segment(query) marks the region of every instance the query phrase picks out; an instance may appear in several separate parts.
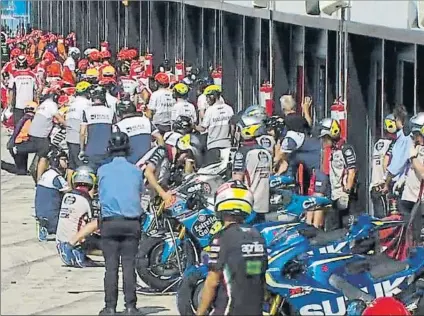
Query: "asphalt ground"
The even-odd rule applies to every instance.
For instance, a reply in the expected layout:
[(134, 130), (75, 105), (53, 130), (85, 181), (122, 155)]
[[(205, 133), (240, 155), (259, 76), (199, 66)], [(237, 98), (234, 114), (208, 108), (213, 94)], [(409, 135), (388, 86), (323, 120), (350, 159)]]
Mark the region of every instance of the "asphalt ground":
[[(79, 269), (64, 267), (57, 253), (54, 241), (39, 243), (36, 236), (34, 213), (34, 184), (31, 177), (13, 175), (1, 170), (1, 293), (0, 297), (1, 315), (97, 315), (104, 305), (103, 281), (104, 267)], [(138, 306), (143, 315), (178, 315), (176, 307), (175, 296), (138, 295)], [(10, 163), (14, 162), (6, 149), (7, 135), (3, 129), (1, 135), (1, 159)], [(124, 310), (123, 293), (120, 291), (117, 311)], [(120, 283), (122, 288), (122, 278), (120, 274)]]

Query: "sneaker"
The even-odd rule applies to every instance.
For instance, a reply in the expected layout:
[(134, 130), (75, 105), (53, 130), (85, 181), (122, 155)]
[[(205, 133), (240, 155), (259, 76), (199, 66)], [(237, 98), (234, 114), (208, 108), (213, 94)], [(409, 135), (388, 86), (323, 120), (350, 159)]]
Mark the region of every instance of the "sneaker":
[(44, 242), (47, 241), (48, 233), (47, 228), (41, 225), (39, 221), (37, 221), (36, 224), (37, 235), (38, 239), (40, 242)]
[(122, 314), (125, 315), (139, 315), (141, 316), (141, 314), (139, 310), (137, 309), (139, 308), (133, 307), (129, 307), (125, 309)]
[(57, 249), (61, 258), (62, 262), (67, 266), (72, 266), (75, 264), (76, 260), (73, 254), (73, 247), (67, 242), (61, 242), (57, 244)]
[(84, 268), (86, 265), (86, 257), (85, 253), (80, 249), (82, 248), (73, 248), (72, 250), (73, 256), (75, 259), (74, 265), (77, 267)]

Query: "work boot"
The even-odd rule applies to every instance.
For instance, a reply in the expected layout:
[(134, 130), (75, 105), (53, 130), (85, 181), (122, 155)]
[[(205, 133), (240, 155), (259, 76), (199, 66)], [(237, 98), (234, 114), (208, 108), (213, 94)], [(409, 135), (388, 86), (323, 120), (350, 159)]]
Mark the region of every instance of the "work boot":
[(127, 307), (123, 313), (123, 315), (141, 315), (140, 310), (139, 312), (138, 308), (134, 307)]
[(107, 307), (103, 308), (99, 313), (99, 316), (104, 315), (116, 315), (116, 309), (114, 309), (116, 308)]

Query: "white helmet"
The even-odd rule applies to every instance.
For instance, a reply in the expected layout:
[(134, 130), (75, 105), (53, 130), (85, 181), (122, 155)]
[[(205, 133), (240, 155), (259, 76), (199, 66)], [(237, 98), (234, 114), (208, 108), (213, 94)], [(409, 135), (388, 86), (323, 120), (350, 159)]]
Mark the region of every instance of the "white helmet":
[(87, 166), (81, 166), (77, 168), (72, 176), (72, 184), (74, 187), (81, 186), (85, 186), (90, 188), (90, 189), (94, 187), (96, 183), (96, 176), (94, 171), (91, 167)]
[(330, 118), (326, 118), (321, 121), (320, 126), (320, 133), (319, 137), (328, 136), (333, 139), (337, 139), (340, 138), (341, 133), (341, 129), (340, 125), (338, 121)]
[(68, 55), (72, 57), (72, 58), (79, 57), (81, 53), (80, 50), (76, 47), (71, 47), (70, 49), (69, 47)]
[(249, 189), (239, 180), (232, 180), (220, 186), (217, 190), (215, 197), (215, 211), (218, 215), (224, 212), (231, 215), (241, 216), (248, 217), (251, 213), (254, 200), (253, 195)]
[(412, 133), (416, 132), (420, 132), (424, 137), (424, 112), (421, 112), (417, 114), (410, 119), (410, 129)]

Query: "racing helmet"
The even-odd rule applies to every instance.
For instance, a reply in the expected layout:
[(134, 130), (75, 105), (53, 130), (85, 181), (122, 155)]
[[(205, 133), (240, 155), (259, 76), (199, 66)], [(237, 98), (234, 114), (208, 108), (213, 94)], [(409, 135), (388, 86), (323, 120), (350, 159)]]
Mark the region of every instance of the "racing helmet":
[(187, 95), (189, 91), (189, 86), (184, 83), (177, 83), (173, 88), (174, 92), (176, 97), (183, 97), (187, 96)]
[(424, 112), (420, 112), (411, 118), (409, 124), (411, 133), (420, 133), (423, 137), (424, 135)]
[(71, 181), (74, 188), (81, 186), (88, 187), (90, 191), (95, 185), (97, 180), (95, 172), (91, 167), (87, 166), (79, 166), (75, 171), (72, 176)]
[(123, 116), (121, 115), (135, 113), (136, 111), (136, 107), (132, 101), (127, 99), (123, 99), (125, 100), (120, 100), (117, 105), (117, 112), (118, 116)]
[(157, 74), (156, 73), (154, 80), (160, 85), (164, 86), (168, 86), (170, 82), (169, 76), (165, 73), (161, 72)]
[(81, 53), (79, 49), (76, 47), (70, 47), (68, 52), (69, 56), (70, 56), (74, 59), (78, 59), (79, 58)]
[(26, 69), (28, 67), (28, 63), (27, 56), (22, 54), (23, 55), (19, 55), (16, 59), (16, 62), (15, 67), (18, 69)]
[(182, 153), (186, 152), (190, 153), (191, 159), (193, 159), (197, 167), (199, 167), (201, 163), (202, 153), (202, 145), (200, 140), (196, 135), (190, 134), (186, 134), (178, 139), (177, 146), (176, 145), (177, 149), (178, 150)]
[(221, 95), (222, 91), (221, 87), (218, 85), (213, 84), (206, 87), (203, 92), (204, 95), (208, 96), (212, 95), (213, 96), (219, 97)]
[(65, 150), (55, 150), (51, 152), (48, 157), (49, 159), (49, 163), (51, 167), (56, 168), (63, 169), (60, 165), (60, 161), (61, 159), (65, 159), (68, 160), (68, 156)]
[(86, 70), (85, 77), (86, 81), (90, 82), (91, 83), (96, 83), (98, 81), (99, 73), (97, 69), (95, 68), (90, 68)]
[(107, 59), (111, 58), (111, 54), (109, 50), (104, 50), (100, 52), (100, 55), (102, 59)]
[(90, 89), (92, 86), (89, 82), (85, 81), (82, 81), (77, 84), (75, 89), (77, 94), (83, 94), (88, 93)]
[(109, 66), (104, 67), (102, 71), (102, 76), (105, 77), (115, 77), (116, 73), (116, 71), (114, 67), (109, 65)]
[(90, 91), (91, 99), (93, 103), (93, 105), (105, 105), (106, 101), (106, 91), (104, 87), (102, 86), (97, 86), (92, 90)]
[(217, 190), (215, 196), (215, 211), (218, 215), (225, 214), (236, 216), (247, 217), (252, 213), (252, 209), (254, 200), (253, 195), (249, 189), (242, 182), (238, 180), (232, 180), (221, 185)]
[(184, 135), (189, 133), (192, 132), (193, 128), (193, 123), (190, 117), (181, 115), (177, 117), (177, 118), (174, 122), (172, 127), (173, 131), (181, 134)]
[(326, 118), (321, 121), (320, 126), (320, 133), (319, 137), (329, 136), (331, 139), (336, 140), (340, 138), (341, 134), (341, 129), (340, 125), (338, 121), (331, 118)]
[(112, 133), (108, 143), (108, 147), (107, 149), (109, 153), (124, 151), (128, 151), (130, 149), (129, 138), (127, 134), (123, 132), (119, 131)]
[(266, 118), (265, 110), (261, 106), (257, 105), (253, 105), (246, 109), (246, 110), (242, 115), (239, 120), (237, 124), (239, 128), (241, 137), (245, 140), (248, 140), (259, 136), (263, 134), (263, 129), (261, 129), (263, 122)]
[(384, 119), (384, 125), (383, 127), (385, 132), (391, 134), (395, 134), (397, 131), (396, 120), (393, 114), (388, 114)]
[(10, 53), (11, 57), (14, 58), (15, 58), (22, 54), (22, 50), (18, 48), (13, 48)]

